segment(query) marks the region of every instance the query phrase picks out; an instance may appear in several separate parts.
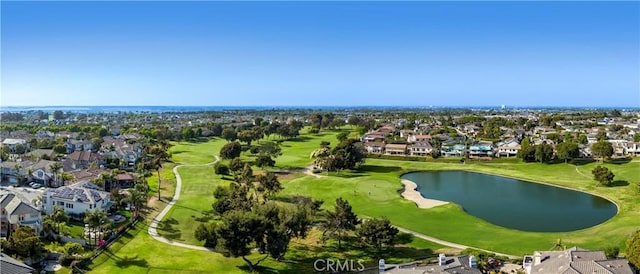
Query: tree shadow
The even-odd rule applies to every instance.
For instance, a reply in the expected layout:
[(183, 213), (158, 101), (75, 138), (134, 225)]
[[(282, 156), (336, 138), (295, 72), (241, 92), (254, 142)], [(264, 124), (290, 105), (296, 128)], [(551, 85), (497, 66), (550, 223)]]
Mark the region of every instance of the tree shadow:
[(399, 233), (396, 238), (396, 243), (401, 245), (410, 243), (413, 241), (414, 237), (412, 234), (404, 233)]
[(181, 231), (178, 229), (173, 226), (180, 224), (179, 223), (179, 222), (173, 218), (168, 218), (159, 223), (157, 230), (164, 232), (161, 235), (169, 239), (174, 240), (180, 240), (181, 238)]
[(594, 159), (588, 158), (590, 159), (575, 159), (571, 161), (572, 164), (578, 166), (589, 164), (597, 161)]
[(127, 256), (120, 259), (117, 259), (115, 263), (118, 268), (126, 268), (131, 266), (135, 266), (143, 268), (147, 268), (148, 266), (148, 262), (144, 259), (137, 259), (137, 255), (133, 257), (130, 257)]
[(625, 180), (616, 180), (611, 183), (610, 187), (615, 187), (628, 186), (629, 184), (629, 182)]
[(396, 166), (387, 166), (369, 165), (364, 165), (360, 166), (359, 171), (364, 172), (374, 172), (385, 173), (396, 172), (401, 170), (401, 168)]
[(632, 158), (628, 157), (624, 158), (612, 159), (608, 161), (607, 162), (607, 163), (619, 165), (624, 164), (626, 164), (632, 161)]

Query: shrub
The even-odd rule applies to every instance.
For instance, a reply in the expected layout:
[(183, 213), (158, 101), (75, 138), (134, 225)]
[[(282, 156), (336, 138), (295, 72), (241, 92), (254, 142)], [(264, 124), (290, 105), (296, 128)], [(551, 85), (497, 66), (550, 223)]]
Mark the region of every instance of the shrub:
[(216, 163), (214, 166), (214, 171), (216, 174), (223, 175), (229, 175), (229, 168), (225, 165), (220, 163)]

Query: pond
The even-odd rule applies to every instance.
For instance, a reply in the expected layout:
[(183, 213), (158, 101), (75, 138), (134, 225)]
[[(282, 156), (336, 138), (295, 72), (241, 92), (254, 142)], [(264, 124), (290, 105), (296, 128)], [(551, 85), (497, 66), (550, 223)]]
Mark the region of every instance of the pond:
[(577, 230), (590, 227), (604, 222), (617, 214), (617, 205), (606, 199), (586, 193), (553, 186), (498, 176), (465, 171), (436, 171), (432, 172), (417, 172), (405, 174), (401, 177), (417, 184), (419, 192), (426, 198), (453, 202), (461, 206), (467, 213), (499, 226), (525, 231), (544, 232), (560, 232)]

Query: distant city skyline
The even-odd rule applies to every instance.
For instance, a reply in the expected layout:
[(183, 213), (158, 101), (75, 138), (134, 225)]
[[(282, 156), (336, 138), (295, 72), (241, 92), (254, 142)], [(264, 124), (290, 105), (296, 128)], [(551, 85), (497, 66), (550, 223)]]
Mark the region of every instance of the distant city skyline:
[(581, 107), (640, 107), (640, 2), (290, 2), (3, 2), (1, 6), (1, 79), (0, 106), (238, 106), (390, 106), (425, 107), (434, 106)]

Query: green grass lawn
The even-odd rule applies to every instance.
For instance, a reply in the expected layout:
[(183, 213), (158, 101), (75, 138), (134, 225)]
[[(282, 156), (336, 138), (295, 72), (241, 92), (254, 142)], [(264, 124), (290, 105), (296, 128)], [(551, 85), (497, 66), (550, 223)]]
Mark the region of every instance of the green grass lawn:
[[(340, 175), (323, 178), (304, 177), (292, 181), (286, 184), (282, 195), (305, 193), (325, 201), (325, 207), (331, 206), (337, 197), (343, 197), (351, 203), (356, 213), (366, 216), (386, 216), (396, 225), (449, 241), (509, 254), (522, 255), (530, 253), (535, 250), (548, 250), (558, 238), (569, 246), (577, 245), (584, 248), (601, 249), (610, 245), (615, 245), (624, 249), (624, 242), (628, 234), (640, 227), (640, 213), (638, 209), (640, 199), (630, 191), (631, 186), (624, 183), (617, 187), (600, 187), (592, 179), (579, 175), (574, 166), (565, 164), (549, 165), (533, 163), (485, 163), (461, 165), (396, 161), (375, 159), (367, 161), (363, 172), (355, 173), (344, 172)], [(595, 193), (610, 198), (620, 206), (619, 214), (603, 224), (579, 231), (558, 233), (532, 233), (503, 228), (489, 223), (465, 213), (459, 206), (452, 204), (430, 209), (419, 209), (412, 203), (401, 198), (397, 191), (402, 187), (399, 176), (407, 171), (426, 170), (444, 170), (447, 169), (462, 169), (502, 175), (559, 185)], [(640, 170), (640, 163), (628, 163), (623, 165), (605, 164), (616, 174), (616, 181), (635, 183), (640, 181), (636, 171)], [(585, 174), (590, 174), (596, 163), (578, 167)]]
[[(617, 187), (599, 187), (590, 177), (590, 172), (597, 163), (577, 166), (563, 164), (549, 165), (508, 161), (466, 163), (414, 162), (377, 159), (368, 159), (360, 172), (343, 172), (323, 178), (294, 175), (282, 180), (285, 188), (279, 196), (308, 195), (325, 201), (324, 208), (331, 208), (337, 196), (349, 200), (357, 214), (370, 217), (386, 216), (396, 225), (453, 242), (515, 255), (529, 254), (535, 250), (548, 250), (560, 237), (565, 245), (596, 249), (611, 245), (623, 246), (628, 233), (640, 227), (640, 199), (630, 191), (632, 184), (640, 181), (640, 163), (606, 164), (616, 175)], [(583, 190), (610, 198), (620, 206), (620, 214), (603, 224), (579, 231), (560, 233), (530, 233), (499, 227), (467, 214), (458, 205), (450, 204), (430, 209), (418, 209), (413, 202), (402, 199), (398, 192), (401, 187), (399, 176), (406, 172), (422, 170), (443, 170), (461, 169), (515, 177)], [(141, 222), (110, 249), (111, 253), (98, 257), (91, 269), (98, 273), (124, 272), (129, 273), (189, 273), (214, 271), (229, 273), (242, 272), (245, 268), (241, 259), (225, 257), (217, 253), (198, 251), (171, 246), (154, 240), (146, 233), (146, 222)], [(211, 166), (186, 166), (179, 169), (183, 182), (181, 198), (159, 227), (159, 234), (180, 242), (200, 244), (193, 236), (194, 228), (201, 222), (209, 220), (213, 191), (218, 184), (228, 183), (213, 173)], [(354, 245), (351, 251), (337, 252), (332, 241), (325, 246), (317, 243), (318, 232), (312, 232), (307, 239), (293, 241), (283, 263), (270, 260), (263, 262), (268, 271), (299, 273), (312, 270), (312, 261), (319, 257), (362, 257), (373, 265), (377, 262), (372, 254)], [(276, 168), (299, 168), (311, 164), (310, 154), (324, 139), (335, 145), (338, 130), (311, 136), (303, 135), (298, 141), (287, 141), (282, 144), (283, 155), (276, 159)], [(171, 150), (174, 162), (186, 164), (210, 164), (226, 140), (214, 139), (208, 142), (194, 143), (175, 143)], [(387, 254), (392, 261), (409, 261), (414, 258), (427, 256), (435, 250), (442, 250), (441, 246), (418, 239), (412, 239), (393, 254)], [(169, 201), (176, 182), (170, 169), (176, 164), (166, 164), (161, 173), (163, 180), (163, 202)], [(155, 175), (148, 179), (152, 192), (158, 184)]]

